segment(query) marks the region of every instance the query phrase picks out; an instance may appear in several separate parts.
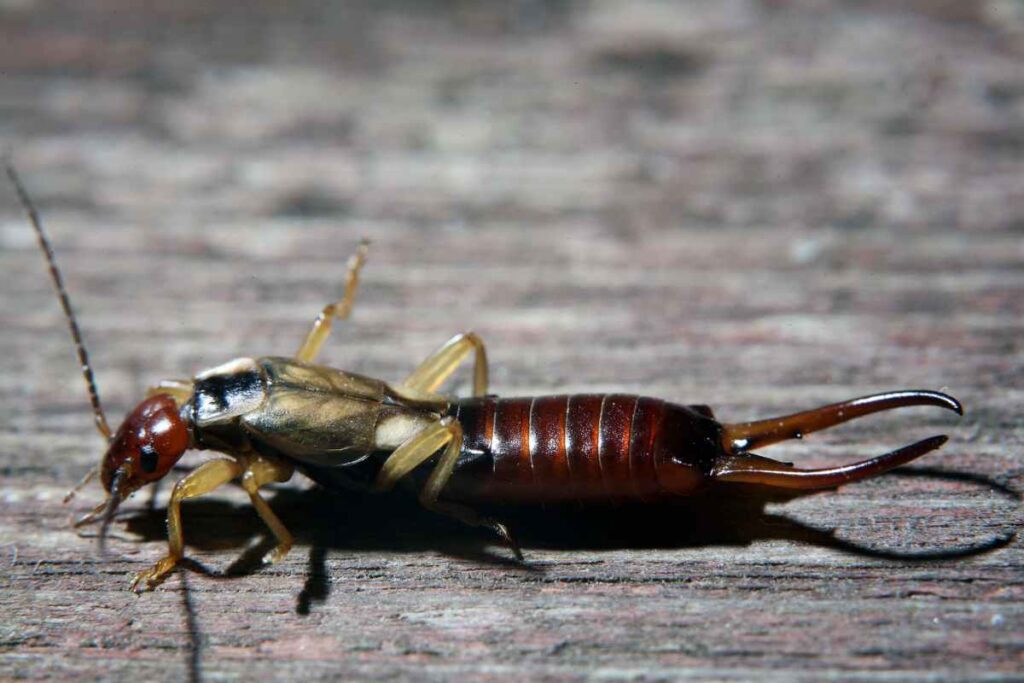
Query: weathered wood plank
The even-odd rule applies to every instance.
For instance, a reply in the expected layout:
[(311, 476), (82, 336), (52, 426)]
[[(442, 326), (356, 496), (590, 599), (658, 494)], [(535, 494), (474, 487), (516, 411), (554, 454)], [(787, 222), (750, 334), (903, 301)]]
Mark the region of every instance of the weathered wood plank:
[(619, 390), (713, 404), (724, 419), (750, 419), (888, 388), (944, 388), (964, 400), (969, 412), (959, 424), (937, 411), (906, 411), (772, 450), (802, 462), (839, 462), (935, 433), (951, 433), (951, 443), (904, 474), (793, 501), (706, 500), (670, 512), (545, 510), (514, 517), (530, 561), (518, 567), (485, 535), (427, 515), (403, 498), (341, 500), (297, 485), (277, 491), (272, 503), (300, 540), (279, 566), (249, 572), (263, 530), (238, 491), (187, 504), (189, 554), (207, 570), (187, 574), (194, 630), (184, 609), (181, 577), (139, 599), (125, 591), (131, 575), (162, 553), (163, 520), (140, 496), (103, 557), (68, 528), (62, 493), (99, 456), (80, 380), (36, 247), (10, 192), (0, 206), (0, 607), (0, 678), (181, 678), (194, 663), (207, 678), (467, 679), (957, 680), (1008, 677), (1024, 670), (1024, 597), (1018, 492), (1024, 484), (1024, 350), (1023, 25), (1012, 3), (529, 3), (247, 3), (243, 9), (190, 1), (144, 10), (129, 3), (31, 2), (0, 6), (0, 128), (52, 232), (112, 416), (124, 413), (151, 380), (185, 375), (239, 354), (291, 353), (322, 304), (339, 290), (344, 260), (361, 235), (375, 241), (355, 318), (329, 345), (326, 358), (352, 370), (395, 379), (453, 332), (475, 328), (490, 344), (493, 388), (503, 394)]

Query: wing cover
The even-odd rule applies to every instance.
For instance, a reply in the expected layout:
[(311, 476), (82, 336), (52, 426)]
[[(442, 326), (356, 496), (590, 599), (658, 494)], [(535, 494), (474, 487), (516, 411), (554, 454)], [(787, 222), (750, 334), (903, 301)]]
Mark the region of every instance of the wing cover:
[(260, 409), (246, 413), (240, 419), (241, 426), (249, 433), (252, 440), (264, 444), (279, 453), (302, 462), (320, 465), (335, 466), (349, 464), (362, 458), (374, 450), (378, 425), (387, 418), (404, 413), (419, 413), (416, 408), (402, 404), (388, 385), (382, 381), (326, 367), (309, 365), (288, 359), (271, 357), (258, 360), (266, 385), (266, 395)]

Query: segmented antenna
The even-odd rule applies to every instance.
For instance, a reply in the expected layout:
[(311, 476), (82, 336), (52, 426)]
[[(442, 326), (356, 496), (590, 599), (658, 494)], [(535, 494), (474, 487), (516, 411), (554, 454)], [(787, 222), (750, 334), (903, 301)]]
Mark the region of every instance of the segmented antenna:
[(112, 435), (101, 404), (87, 350), (85, 346), (49, 241), (45, 234), (37, 211), (9, 158), (5, 158), (4, 163), (7, 174), (15, 189), (17, 195), (36, 233), (39, 244), (48, 263), (50, 274), (63, 309), (87, 386), (94, 414), (95, 423), (99, 432), (109, 441)]

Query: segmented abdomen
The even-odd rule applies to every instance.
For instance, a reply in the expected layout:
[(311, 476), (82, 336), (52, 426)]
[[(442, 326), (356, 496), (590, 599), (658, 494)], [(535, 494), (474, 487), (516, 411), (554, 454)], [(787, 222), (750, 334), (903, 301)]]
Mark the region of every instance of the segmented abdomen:
[(458, 419), (464, 431), (462, 455), (451, 482), (445, 488), (445, 498), (502, 501), (542, 501), (652, 499), (689, 493), (700, 486), (715, 457), (720, 453), (721, 428), (704, 406), (686, 407), (651, 398), (630, 395), (608, 394), (501, 399), (492, 397), (458, 401), (448, 413)]

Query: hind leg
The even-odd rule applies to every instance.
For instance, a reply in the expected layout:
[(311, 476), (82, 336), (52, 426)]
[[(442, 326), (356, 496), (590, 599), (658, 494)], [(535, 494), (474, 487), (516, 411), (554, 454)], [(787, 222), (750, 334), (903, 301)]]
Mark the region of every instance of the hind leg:
[(485, 396), (488, 388), (488, 364), (485, 346), (481, 338), (473, 332), (467, 332), (453, 337), (418, 366), (403, 382), (402, 386), (420, 392), (433, 393), (451, 376), (472, 351), (475, 355), (474, 372), (474, 396)]
[(427, 509), (456, 518), (466, 524), (491, 528), (509, 545), (518, 560), (522, 560), (522, 553), (505, 525), (492, 519), (480, 516), (468, 507), (439, 500), (441, 492), (450, 479), (460, 453), (463, 433), (461, 426), (454, 418), (446, 417), (426, 428), (400, 446), (387, 460), (378, 475), (376, 484), (378, 489), (389, 490), (401, 479), (430, 458), (441, 448), (446, 449), (431, 473), (419, 496), (421, 502)]

